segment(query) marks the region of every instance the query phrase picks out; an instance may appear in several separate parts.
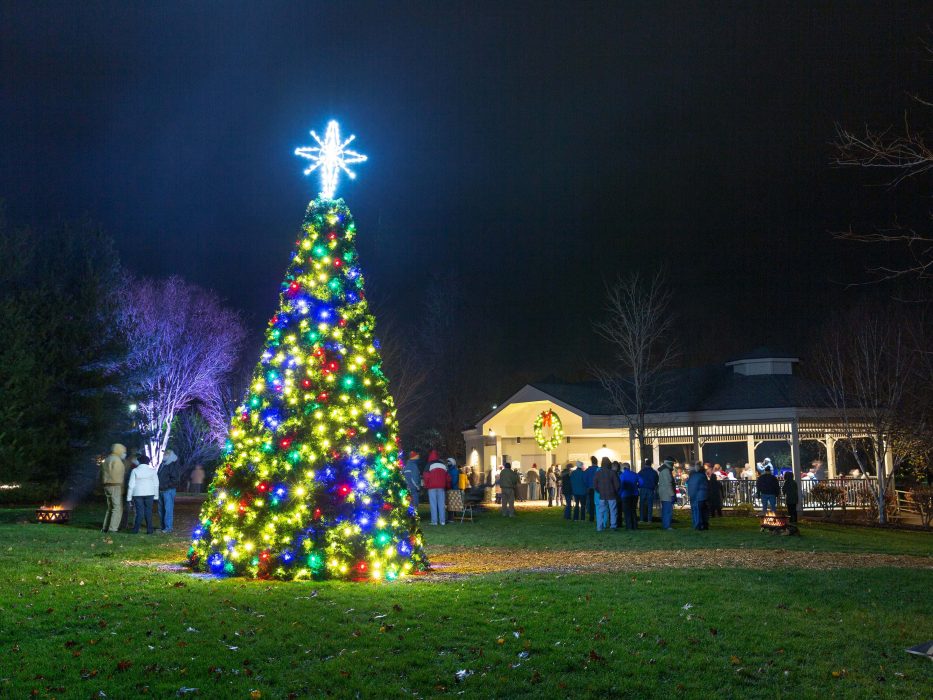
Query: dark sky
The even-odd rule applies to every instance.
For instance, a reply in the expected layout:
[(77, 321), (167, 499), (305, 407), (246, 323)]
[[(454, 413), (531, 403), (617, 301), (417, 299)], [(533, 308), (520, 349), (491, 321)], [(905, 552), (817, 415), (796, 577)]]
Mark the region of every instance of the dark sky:
[(925, 215), (929, 202), (913, 184), (898, 192), (868, 187), (866, 174), (830, 168), (834, 124), (889, 126), (913, 110), (909, 95), (931, 87), (923, 47), (933, 20), (933, 5), (927, 3), (649, 2), (236, 3), (0, 2), (0, 191), (12, 221), (23, 224), (87, 214), (114, 235), (124, 261), (137, 271), (160, 276), (177, 273), (217, 290), (259, 329), (274, 310), (278, 287), (306, 203), (318, 190), (292, 151), (335, 116), (370, 158), (340, 190), (357, 218), (364, 268), (383, 313), (402, 323), (421, 318), (426, 282), (432, 272), (456, 277), (468, 296), (462, 325), (477, 356), (488, 359), (487, 374), (503, 377), (515, 372), (572, 374), (599, 352), (590, 327), (601, 307), (604, 280), (637, 267), (667, 266), (672, 272), (687, 359), (721, 358), (767, 342), (801, 352), (818, 337), (818, 320), (846, 301), (845, 283), (860, 280), (869, 257), (863, 249), (832, 240), (830, 231)]

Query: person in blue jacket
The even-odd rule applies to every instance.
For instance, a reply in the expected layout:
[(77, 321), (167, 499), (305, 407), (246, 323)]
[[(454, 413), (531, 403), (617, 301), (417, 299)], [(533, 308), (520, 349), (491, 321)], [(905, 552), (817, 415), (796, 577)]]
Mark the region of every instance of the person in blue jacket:
[(636, 504), (638, 497), (638, 476), (631, 468), (629, 463), (625, 461), (620, 477), (620, 488), (625, 526), (627, 530), (633, 530), (637, 529), (637, 521)]
[(570, 475), (571, 487), (574, 502), (573, 513), (573, 520), (586, 520), (587, 498), (587, 482), (586, 473), (581, 462), (577, 461), (576, 467)]
[(695, 530), (708, 530), (708, 511), (707, 507), (708, 487), (708, 481), (703, 464), (698, 462), (693, 468), (687, 480), (687, 489), (691, 507), (692, 524)]
[(658, 484), (658, 474), (652, 466), (650, 461), (646, 460), (644, 465), (638, 475), (639, 479), (640, 515), (640, 521), (650, 523), (653, 517), (653, 506)]

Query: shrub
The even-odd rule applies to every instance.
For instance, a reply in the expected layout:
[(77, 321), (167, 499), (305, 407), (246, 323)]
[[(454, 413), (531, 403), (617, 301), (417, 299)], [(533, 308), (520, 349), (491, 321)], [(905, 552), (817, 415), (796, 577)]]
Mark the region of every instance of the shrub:
[(740, 503), (733, 507), (732, 510), (733, 514), (737, 516), (750, 517), (755, 514), (755, 510), (754, 506), (750, 503)]
[(844, 504), (846, 496), (845, 490), (840, 486), (824, 481), (820, 481), (813, 485), (809, 493), (810, 497), (817, 502), (824, 512), (824, 516), (828, 518), (836, 507)]
[(929, 529), (933, 518), (933, 486), (925, 485), (912, 487), (908, 492), (908, 498), (918, 509), (923, 527)]

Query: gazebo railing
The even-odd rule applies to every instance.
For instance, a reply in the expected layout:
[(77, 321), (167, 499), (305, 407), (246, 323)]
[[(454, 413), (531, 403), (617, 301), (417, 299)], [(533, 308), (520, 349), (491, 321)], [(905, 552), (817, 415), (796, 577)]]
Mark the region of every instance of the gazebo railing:
[[(803, 480), (797, 484), (803, 510), (822, 509), (821, 504), (810, 495), (813, 488), (817, 483), (829, 484), (839, 487), (844, 495), (844, 506), (848, 508), (854, 508), (863, 507), (868, 499), (874, 498), (873, 479), (832, 479), (820, 481), (810, 480)], [(722, 491), (724, 507), (729, 508), (744, 504), (750, 504), (756, 508), (761, 508), (761, 503), (758, 497), (756, 480), (722, 480), (717, 482)], [(779, 504), (784, 506), (782, 495), (778, 500)], [(843, 503), (839, 503), (837, 507), (842, 507)]]

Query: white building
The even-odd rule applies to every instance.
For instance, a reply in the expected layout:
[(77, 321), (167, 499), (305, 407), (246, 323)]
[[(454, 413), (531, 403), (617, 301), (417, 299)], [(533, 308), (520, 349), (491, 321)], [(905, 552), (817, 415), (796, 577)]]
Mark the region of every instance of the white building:
[[(749, 464), (756, 464), (756, 448), (764, 441), (787, 440), (790, 448), (795, 477), (800, 478), (800, 441), (819, 440), (826, 446), (828, 478), (836, 477), (835, 442), (845, 435), (843, 420), (825, 403), (825, 394), (817, 384), (795, 374), (798, 358), (766, 348), (761, 348), (722, 365), (672, 371), (664, 404), (645, 417), (652, 454), (644, 456), (657, 464), (674, 451), (671, 446), (691, 445), (697, 458), (702, 461), (704, 446), (715, 442), (745, 442)], [(617, 413), (601, 385), (596, 381), (576, 383), (546, 382), (528, 384), (499, 405), (472, 428), (464, 431), (467, 462), (485, 474), (495, 471), (504, 461), (518, 462), (523, 470), (535, 463), (540, 466), (580, 460), (588, 464), (590, 456), (608, 456), (611, 460), (641, 462), (638, 446), (626, 417)], [(551, 453), (545, 453), (535, 442), (533, 428), (537, 415), (551, 408), (561, 420), (565, 438)]]

